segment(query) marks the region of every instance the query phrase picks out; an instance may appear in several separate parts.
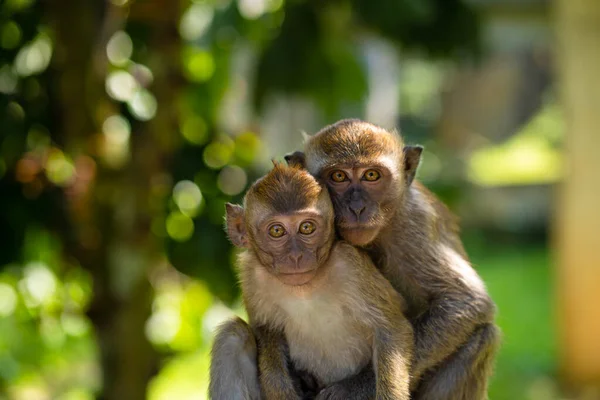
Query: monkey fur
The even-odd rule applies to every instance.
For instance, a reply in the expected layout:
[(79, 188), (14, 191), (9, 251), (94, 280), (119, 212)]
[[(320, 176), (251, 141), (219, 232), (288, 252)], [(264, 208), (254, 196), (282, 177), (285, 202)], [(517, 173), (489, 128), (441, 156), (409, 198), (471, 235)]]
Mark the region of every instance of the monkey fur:
[[(421, 146), (405, 146), (400, 135), (369, 123), (358, 120), (342, 120), (323, 129), (306, 140), (304, 152), (295, 152), (285, 157), (289, 164), (305, 168), (329, 189), (336, 213), (336, 225), (339, 233), (346, 241), (367, 251), (378, 268), (408, 303), (407, 315), (414, 327), (415, 349), (411, 374), (412, 400), (487, 400), (487, 382), (492, 372), (494, 359), (500, 339), (499, 329), (494, 325), (495, 306), (479, 276), (471, 267), (459, 236), (458, 223), (449, 210), (419, 182), (414, 181), (422, 150)], [(364, 376), (357, 376), (356, 380), (363, 379), (362, 389), (373, 393), (374, 384), (364, 381)]]
[[(238, 266), (244, 302), (249, 316), (249, 326), (239, 319), (228, 322), (217, 333), (212, 354), (209, 396), (212, 400), (253, 399), (300, 399), (307, 398), (294, 374), (301, 370), (312, 377), (318, 388), (317, 399), (409, 399), (409, 373), (413, 342), (412, 327), (403, 315), (404, 301), (400, 295), (376, 268), (367, 254), (344, 242), (335, 239), (333, 207), (328, 192), (304, 169), (276, 164), (272, 171), (253, 185), (246, 194), (243, 207), (227, 204), (227, 232), (234, 245), (244, 249), (239, 258)], [(360, 387), (372, 385), (372, 393), (361, 392)]]

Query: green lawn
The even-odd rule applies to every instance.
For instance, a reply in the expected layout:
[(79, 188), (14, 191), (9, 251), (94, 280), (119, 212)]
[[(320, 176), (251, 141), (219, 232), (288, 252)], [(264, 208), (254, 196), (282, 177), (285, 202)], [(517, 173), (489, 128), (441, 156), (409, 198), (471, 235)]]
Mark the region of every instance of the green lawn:
[(497, 361), (496, 371), (490, 387), (490, 400), (552, 400), (558, 398), (554, 379), (557, 359), (555, 327), (553, 308), (551, 264), (547, 249), (533, 248), (513, 248), (484, 252), (471, 252), (473, 264), (485, 281), (491, 295), (498, 307), (497, 321), (503, 332), (503, 343)]

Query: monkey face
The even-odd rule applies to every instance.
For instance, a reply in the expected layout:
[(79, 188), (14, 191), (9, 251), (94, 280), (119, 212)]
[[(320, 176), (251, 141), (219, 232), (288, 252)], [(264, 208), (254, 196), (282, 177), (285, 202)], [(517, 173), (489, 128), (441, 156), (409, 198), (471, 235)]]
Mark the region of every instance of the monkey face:
[(390, 194), (396, 192), (393, 189), (396, 185), (392, 172), (385, 165), (375, 164), (371, 165), (342, 165), (324, 169), (321, 175), (321, 179), (328, 186), (335, 210), (336, 222), (340, 235), (353, 245), (362, 246), (366, 245), (373, 241), (385, 224), (390, 211), (393, 198)]
[(372, 242), (391, 219), (414, 178), (423, 148), (419, 146), (405, 146), (400, 135), (363, 121), (353, 119), (340, 121), (324, 128), (313, 136), (307, 136), (304, 152), (295, 152), (286, 156), (286, 161), (291, 165), (305, 168), (328, 187), (335, 210), (336, 224), (342, 237), (355, 246), (364, 246)]
[(244, 201), (245, 207), (226, 203), (226, 227), (228, 235), (234, 245), (251, 250), (258, 259), (262, 267), (286, 285), (303, 285), (313, 279), (328, 257), (335, 237), (334, 228), (334, 211), (328, 191), (311, 175), (304, 169), (275, 164), (273, 170), (253, 184), (247, 192)]
[(308, 283), (316, 274), (318, 269), (326, 259), (329, 252), (333, 236), (332, 223), (327, 221), (317, 209), (311, 209), (288, 214), (271, 214), (255, 225), (252, 232), (257, 254), (262, 264), (268, 268), (279, 280), (288, 285), (302, 285)]

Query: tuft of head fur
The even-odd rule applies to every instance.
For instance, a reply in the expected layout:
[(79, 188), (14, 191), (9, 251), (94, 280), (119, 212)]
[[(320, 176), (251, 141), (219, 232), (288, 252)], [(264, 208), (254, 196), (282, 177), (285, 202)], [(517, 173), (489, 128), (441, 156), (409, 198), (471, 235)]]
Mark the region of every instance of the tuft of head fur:
[(282, 163), (275, 163), (273, 169), (266, 175), (258, 180), (251, 186), (246, 195), (246, 202), (253, 201), (268, 205), (273, 211), (283, 214), (307, 208), (316, 203), (319, 199), (323, 191), (323, 189), (317, 181), (305, 170), (299, 167), (293, 166), (287, 166)]
[(402, 150), (404, 146), (401, 136), (376, 125), (356, 119), (344, 119), (324, 128), (306, 140), (305, 151), (311, 173), (316, 175), (325, 165), (325, 160), (334, 160), (334, 163), (327, 162), (327, 166), (331, 166), (348, 164), (352, 165), (369, 164), (376, 158), (390, 158), (390, 164), (402, 166), (403, 156)]

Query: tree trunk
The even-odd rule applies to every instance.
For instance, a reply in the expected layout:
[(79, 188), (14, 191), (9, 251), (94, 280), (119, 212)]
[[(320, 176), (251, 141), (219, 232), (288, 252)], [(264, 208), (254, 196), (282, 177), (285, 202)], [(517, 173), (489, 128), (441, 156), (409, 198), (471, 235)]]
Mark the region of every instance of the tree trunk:
[(56, 57), (53, 106), (57, 114), (56, 139), (76, 159), (84, 160), (94, 178), (85, 197), (66, 193), (66, 203), (70, 219), (68, 232), (60, 232), (66, 244), (66, 257), (76, 259), (93, 277), (93, 298), (88, 314), (94, 326), (100, 352), (102, 379), (101, 400), (140, 400), (145, 398), (148, 380), (157, 372), (158, 357), (145, 335), (146, 322), (151, 313), (152, 289), (148, 277), (153, 268), (165, 260), (162, 245), (150, 231), (152, 219), (160, 215), (162, 207), (151, 206), (152, 183), (165, 176), (172, 153), (177, 144), (176, 117), (174, 110), (179, 83), (179, 37), (177, 31), (179, 16), (179, 2), (167, 0), (134, 3), (128, 13), (138, 25), (148, 25), (151, 35), (146, 41), (152, 60), (158, 60), (158, 67), (154, 71), (154, 84), (149, 88), (156, 97), (159, 107), (156, 115), (151, 121), (134, 125), (130, 143), (131, 155), (129, 164), (119, 170), (107, 168), (96, 157), (98, 138), (105, 117), (119, 112), (119, 105), (108, 98), (104, 90), (106, 70), (106, 42), (115, 31), (124, 28), (127, 10), (118, 8), (110, 3), (63, 0), (47, 6), (49, 20), (56, 32)]
[(600, 0), (556, 0), (556, 31), (558, 42), (557, 60), (560, 64), (561, 94), (567, 122), (565, 178), (561, 186), (556, 235), (558, 250), (558, 262), (557, 285), (559, 300), (560, 339), (561, 355), (561, 374), (566, 384), (592, 396), (600, 396), (600, 182)]

